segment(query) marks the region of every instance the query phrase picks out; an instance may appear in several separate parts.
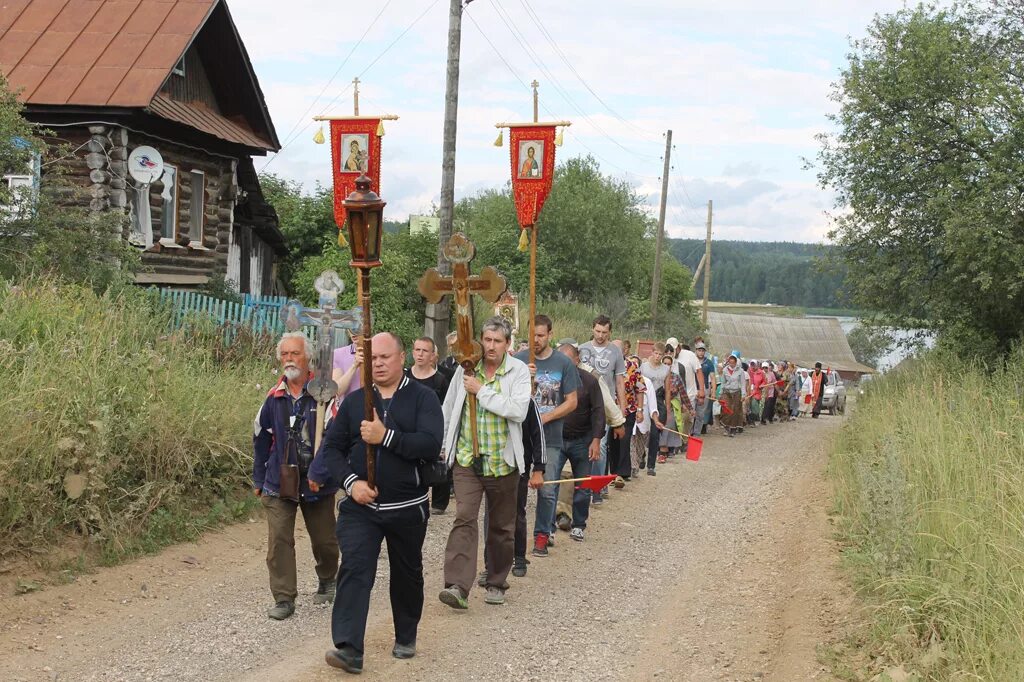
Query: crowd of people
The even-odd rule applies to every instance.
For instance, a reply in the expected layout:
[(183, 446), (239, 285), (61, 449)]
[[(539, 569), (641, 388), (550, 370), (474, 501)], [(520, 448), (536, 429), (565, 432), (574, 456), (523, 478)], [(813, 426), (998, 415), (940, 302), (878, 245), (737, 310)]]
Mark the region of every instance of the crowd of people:
[[(512, 329), (502, 316), (482, 324), (480, 362), (466, 369), (453, 358), (454, 334), (449, 336), (449, 356), (441, 359), (430, 337), (417, 338), (411, 349), (412, 364), (406, 368), (406, 347), (398, 336), (384, 331), (371, 339), (372, 415), (368, 415), (359, 369), (364, 361), (361, 338), (335, 352), (333, 375), (339, 394), (327, 410), (326, 428), (318, 434), (318, 405), (309, 393), (311, 344), (301, 332), (285, 333), (277, 348), (283, 376), (267, 397), (254, 423), (254, 491), (266, 509), (272, 619), (282, 620), (293, 615), (298, 594), (293, 525), (300, 510), (310, 535), (318, 583), (313, 603), (333, 602), (331, 624), (334, 647), (326, 653), (327, 664), (354, 674), (363, 669), (364, 635), (381, 546), (386, 542), (395, 637), (392, 656), (413, 658), (424, 599), (422, 548), (430, 515), (447, 514), (454, 496), (455, 515), (445, 549), (440, 601), (456, 610), (469, 609), (472, 588), (481, 587), (487, 604), (504, 605), (510, 577), (526, 577), (531, 558), (548, 556), (559, 530), (572, 542), (584, 542), (591, 509), (608, 500), (609, 488), (622, 489), (686, 453), (689, 443), (716, 426), (732, 438), (750, 427), (819, 415), (827, 376), (819, 362), (811, 372), (784, 360), (746, 360), (735, 350), (717, 364), (700, 336), (690, 345), (675, 338), (645, 346), (644, 359), (632, 352), (630, 342), (612, 338), (612, 320), (602, 315), (594, 319), (591, 339), (581, 344), (569, 337), (554, 341), (552, 319), (536, 315), (533, 338), (512, 352)], [(573, 480), (603, 474), (609, 486), (594, 491), (561, 481), (567, 463)], [(528, 529), (527, 502), (530, 489), (537, 491), (532, 537)], [(367, 449), (375, 453), (375, 481), (370, 485)], [(482, 529), (483, 566), (477, 564)], [(483, 529), (477, 527), (481, 506), (484, 511)]]

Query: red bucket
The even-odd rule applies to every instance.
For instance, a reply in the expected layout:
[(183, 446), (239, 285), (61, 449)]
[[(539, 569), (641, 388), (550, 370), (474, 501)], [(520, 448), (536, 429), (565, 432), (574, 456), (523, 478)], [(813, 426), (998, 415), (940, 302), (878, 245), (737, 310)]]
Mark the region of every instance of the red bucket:
[(703, 440), (689, 435), (688, 440), (686, 454), (686, 460), (698, 461), (700, 457), (703, 445)]

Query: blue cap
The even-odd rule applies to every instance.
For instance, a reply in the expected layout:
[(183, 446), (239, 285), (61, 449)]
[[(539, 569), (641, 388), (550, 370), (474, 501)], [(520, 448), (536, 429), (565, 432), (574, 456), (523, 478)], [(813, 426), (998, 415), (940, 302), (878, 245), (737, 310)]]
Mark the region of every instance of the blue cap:
[(738, 361), (740, 358), (740, 352), (737, 350), (732, 350), (731, 354), (730, 355), (731, 357), (735, 357)]

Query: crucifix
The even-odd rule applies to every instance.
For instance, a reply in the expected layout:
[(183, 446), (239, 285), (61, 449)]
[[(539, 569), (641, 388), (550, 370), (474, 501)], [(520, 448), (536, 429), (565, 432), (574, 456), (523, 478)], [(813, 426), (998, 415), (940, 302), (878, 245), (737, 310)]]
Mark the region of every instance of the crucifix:
[[(473, 337), (471, 294), (479, 296), (489, 303), (495, 303), (507, 287), (506, 279), (492, 266), (483, 267), (479, 275), (470, 275), (468, 265), (475, 255), (475, 247), (462, 232), (455, 232), (444, 247), (443, 253), (446, 259), (453, 264), (452, 275), (445, 277), (435, 268), (427, 269), (418, 284), (419, 292), (430, 303), (438, 304), (447, 293), (454, 294), (457, 323), (457, 342), (453, 350), (455, 359), (466, 372), (473, 371), (482, 357), (482, 347)], [(474, 458), (479, 456), (477, 429), (477, 405), (475, 396), (470, 394), (466, 396), (469, 405)]]
[(303, 326), (315, 326), (318, 330), (315, 351), (316, 357), (311, 359), (316, 370), (314, 377), (307, 386), (307, 393), (317, 401), (317, 418), (314, 453), (319, 449), (323, 434), (327, 405), (337, 394), (338, 388), (331, 375), (334, 347), (333, 338), (335, 330), (344, 330), (350, 334), (361, 328), (362, 312), (360, 308), (349, 310), (335, 310), (337, 298), (344, 290), (344, 283), (334, 270), (323, 271), (313, 284), (319, 295), (319, 308), (303, 308), (298, 301), (290, 301), (282, 307), (281, 314), (289, 331), (296, 331)]

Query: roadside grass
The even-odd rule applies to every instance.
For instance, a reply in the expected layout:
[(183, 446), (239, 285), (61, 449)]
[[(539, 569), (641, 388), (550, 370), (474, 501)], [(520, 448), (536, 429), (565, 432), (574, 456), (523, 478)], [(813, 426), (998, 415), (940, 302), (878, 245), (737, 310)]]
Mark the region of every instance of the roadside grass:
[(990, 372), (964, 364), (946, 363), (934, 356), (869, 384), (851, 418), (836, 439), (829, 467), (835, 493), (835, 512), (846, 565), (869, 608), (868, 626), (849, 647), (852, 661), (856, 648), (872, 662), (865, 667), (838, 662), (832, 667), (846, 679), (863, 679), (899, 666), (923, 680), (1024, 680), (1024, 398), (1024, 352), (1018, 350), (1003, 369)]
[(0, 560), (26, 560), (70, 574), (96, 564), (112, 564), (197, 535), (204, 529), (247, 515), (252, 506), (248, 483), (253, 418), (273, 377), (273, 348), (268, 339), (246, 336), (228, 348), (222, 344), (222, 330), (197, 319), (180, 332), (168, 334), (168, 312), (147, 292), (131, 288), (98, 295), (88, 288), (38, 278), (14, 285), (0, 280), (0, 369), (7, 385), (0, 403), (0, 430), (4, 441), (0, 476)]

